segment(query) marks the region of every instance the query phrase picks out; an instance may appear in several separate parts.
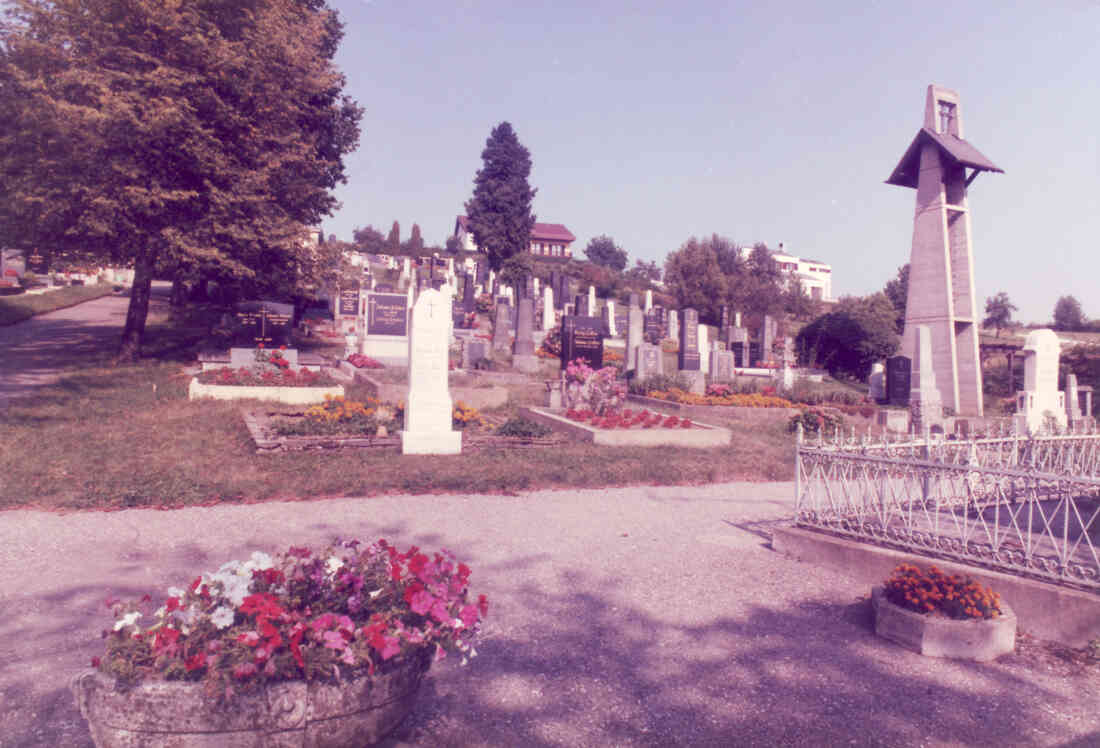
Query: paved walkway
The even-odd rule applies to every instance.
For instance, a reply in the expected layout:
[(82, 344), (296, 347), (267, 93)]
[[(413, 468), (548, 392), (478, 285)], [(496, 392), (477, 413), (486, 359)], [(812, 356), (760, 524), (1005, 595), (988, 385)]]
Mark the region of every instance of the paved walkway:
[(473, 591), (488, 593), (492, 605), (476, 659), (466, 668), (448, 659), (432, 668), (415, 712), (390, 745), (443, 746), (689, 746), (776, 745), (939, 746), (954, 745), (1075, 746), (1100, 745), (1097, 669), (1075, 671), (1056, 659), (1015, 654), (986, 665), (924, 658), (875, 637), (870, 627), (866, 588), (846, 575), (786, 559), (768, 548), (768, 527), (790, 515), (791, 483), (536, 492), (513, 496), (436, 495), (232, 505), (169, 511), (145, 510), (61, 515), (29, 511), (0, 512), (0, 746), (91, 746), (66, 684), (101, 648), (99, 633), (110, 621), (101, 603), (110, 594), (155, 594), (257, 548), (275, 550), (342, 537), (387, 538), (403, 546), (448, 547), (473, 568)]
[[(106, 296), (70, 307), (39, 315), (13, 325), (0, 326), (0, 414), (10, 399), (31, 394), (36, 388), (56, 381), (60, 370), (81, 358), (117, 349), (125, 322), (129, 296)], [(165, 303), (170, 284), (163, 282), (154, 282), (151, 308)]]

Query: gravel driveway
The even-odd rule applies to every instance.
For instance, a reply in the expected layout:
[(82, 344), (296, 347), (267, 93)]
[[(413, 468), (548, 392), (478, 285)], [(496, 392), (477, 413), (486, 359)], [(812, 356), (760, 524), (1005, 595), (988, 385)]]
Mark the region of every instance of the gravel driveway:
[(400, 544), (450, 548), (473, 568), (473, 591), (488, 593), (492, 605), (476, 659), (466, 668), (449, 659), (435, 666), (426, 681), (418, 707), (391, 744), (424, 746), (905, 745), (1100, 746), (1099, 670), (1072, 666), (1039, 646), (985, 665), (923, 658), (873, 636), (866, 587), (841, 574), (783, 558), (768, 548), (768, 529), (790, 513), (792, 484), (729, 484), (529, 493), (516, 496), (409, 496), (62, 515), (24, 510), (0, 513), (0, 746), (91, 746), (66, 684), (100, 650), (106, 594), (157, 592), (257, 548), (277, 550), (292, 544), (321, 544), (334, 537), (388, 538)]

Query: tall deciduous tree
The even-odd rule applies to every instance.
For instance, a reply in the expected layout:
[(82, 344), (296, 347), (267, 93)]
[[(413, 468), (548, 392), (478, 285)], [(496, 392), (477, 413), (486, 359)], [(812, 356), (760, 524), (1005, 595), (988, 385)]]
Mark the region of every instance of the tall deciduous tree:
[(1019, 310), (1011, 301), (1006, 292), (1001, 292), (986, 299), (985, 310), (986, 316), (982, 324), (994, 328), (998, 337), (1001, 330), (1011, 324), (1012, 312)]
[(610, 268), (621, 272), (626, 268), (628, 260), (627, 252), (615, 244), (614, 240), (610, 236), (602, 235), (591, 239), (585, 249), (585, 254), (589, 261), (595, 264)]
[(1077, 331), (1085, 328), (1086, 320), (1080, 303), (1074, 296), (1069, 295), (1058, 298), (1053, 314), (1053, 325), (1056, 330), (1071, 331)]
[(483, 165), (476, 175), (473, 197), (466, 203), (467, 224), (477, 246), (486, 253), (491, 268), (499, 271), (506, 259), (528, 248), (535, 217), (530, 210), (536, 191), (527, 184), (532, 165), (529, 152), (519, 141), (509, 122), (502, 122), (492, 130), (482, 154)]
[(0, 203), (0, 234), (38, 246), (85, 253), (100, 261), (134, 263), (135, 278), (119, 356), (132, 359), (139, 354), (154, 271), (186, 266), (204, 276), (229, 277), (261, 286), (291, 287), (319, 254), (307, 244), (307, 230), (337, 205), (330, 188), (345, 180), (343, 157), (357, 146), (361, 109), (341, 92), (345, 81), (332, 62), (343, 28), (324, 0), (205, 0), (201, 2), (165, 2), (161, 0), (10, 0), (8, 18), (0, 28), (0, 173), (4, 173), (5, 197)]
[(664, 274), (666, 291), (675, 297), (680, 308), (692, 307), (699, 311), (700, 315), (709, 319), (716, 319), (727, 296), (727, 279), (720, 269), (715, 243), (711, 240), (692, 237), (676, 251), (666, 258)]
[(906, 264), (898, 268), (896, 277), (888, 281), (883, 290), (885, 294), (895, 308), (898, 316), (897, 330), (899, 334), (903, 332), (907, 301), (910, 266), (907, 262)]

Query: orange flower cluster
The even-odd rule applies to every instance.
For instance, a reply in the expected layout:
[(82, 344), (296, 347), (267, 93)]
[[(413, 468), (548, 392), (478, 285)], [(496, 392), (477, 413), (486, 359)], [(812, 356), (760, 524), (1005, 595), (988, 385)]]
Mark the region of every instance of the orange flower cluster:
[(690, 405), (704, 405), (727, 406), (773, 408), (790, 408), (794, 405), (784, 398), (756, 393), (750, 394), (730, 394), (721, 396), (713, 395), (699, 395), (675, 388), (665, 391), (650, 391), (646, 393), (648, 397)]
[(380, 403), (376, 398), (368, 397), (365, 403), (345, 399), (342, 395), (333, 396), (326, 394), (324, 403), (312, 406), (306, 410), (305, 415), (308, 419), (329, 423), (335, 423), (353, 420), (357, 418), (367, 418), (373, 415)]
[(955, 619), (994, 619), (1002, 613), (1000, 595), (970, 578), (946, 574), (933, 565), (925, 572), (912, 564), (900, 564), (894, 571), (891, 577), (885, 584), (886, 599), (899, 606), (922, 614), (936, 614)]

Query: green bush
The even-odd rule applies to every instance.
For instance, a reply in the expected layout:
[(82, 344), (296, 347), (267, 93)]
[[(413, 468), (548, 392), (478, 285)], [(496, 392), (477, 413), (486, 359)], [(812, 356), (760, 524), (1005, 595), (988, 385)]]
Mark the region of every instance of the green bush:
[(800, 423), (804, 434), (819, 434), (830, 436), (844, 428), (845, 423), (843, 417), (838, 413), (830, 409), (816, 407), (804, 408), (797, 414), (792, 416), (788, 424), (788, 430), (792, 433), (796, 432)]
[(634, 394), (644, 395), (650, 391), (668, 391), (674, 388), (688, 391), (691, 385), (686, 376), (678, 375), (655, 375), (643, 380), (631, 379), (629, 383), (629, 393)]
[(551, 433), (551, 429), (544, 425), (522, 417), (513, 417), (500, 426), (496, 430), (496, 434), (503, 436), (533, 438), (539, 438), (544, 437)]

